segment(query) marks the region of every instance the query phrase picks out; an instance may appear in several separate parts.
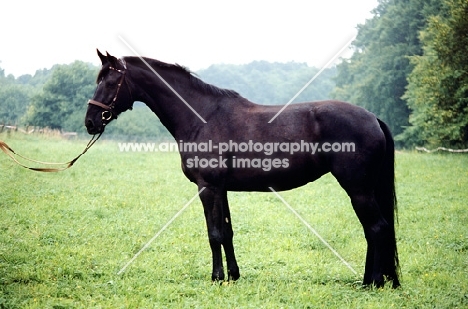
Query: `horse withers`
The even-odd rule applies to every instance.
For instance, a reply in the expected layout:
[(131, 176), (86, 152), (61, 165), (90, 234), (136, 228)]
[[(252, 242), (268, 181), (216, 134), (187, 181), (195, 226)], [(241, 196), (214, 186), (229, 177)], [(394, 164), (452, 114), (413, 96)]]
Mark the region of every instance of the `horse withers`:
[[(381, 286), (387, 281), (392, 281), (394, 288), (399, 286), (399, 265), (394, 227), (396, 207), (396, 200), (394, 180), (394, 141), (387, 125), (373, 114), (360, 107), (340, 101), (326, 101), (292, 104), (288, 106), (280, 113), (282, 106), (272, 105), (259, 105), (251, 102), (234, 91), (219, 88), (203, 82), (182, 66), (164, 63), (154, 59), (134, 57), (125, 57), (118, 59), (108, 54), (104, 55), (97, 51), (103, 65), (97, 79), (98, 85), (88, 107), (85, 122), (89, 134), (102, 133), (107, 125), (121, 113), (131, 108), (135, 101), (144, 102), (157, 116), (178, 143), (183, 173), (202, 190), (200, 197), (204, 209), (213, 261), (212, 280), (225, 280), (222, 257), (222, 247), (226, 256), (228, 280), (237, 280), (240, 275), (233, 244), (233, 233), (227, 195), (227, 191), (279, 191), (292, 189), (307, 184), (330, 172), (349, 196), (355, 212), (362, 225), (367, 243), (367, 251), (363, 284)], [(333, 151), (332, 145), (348, 145), (348, 151)]]

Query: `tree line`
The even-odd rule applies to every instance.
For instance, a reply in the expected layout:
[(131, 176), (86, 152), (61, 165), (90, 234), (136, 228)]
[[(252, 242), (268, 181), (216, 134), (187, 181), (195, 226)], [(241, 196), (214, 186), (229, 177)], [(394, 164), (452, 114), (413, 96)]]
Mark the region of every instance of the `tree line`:
[[(0, 69), (0, 124), (18, 124), (39, 126), (66, 131), (85, 132), (84, 123), (84, 117), (87, 108), (86, 101), (93, 96), (96, 85), (95, 80), (100, 68), (80, 61), (76, 61), (68, 65), (56, 65), (52, 69), (37, 71), (35, 75), (23, 75), (16, 79), (12, 76), (5, 76), (4, 72)], [(204, 81), (223, 88), (234, 89), (245, 97), (255, 102), (273, 104), (286, 104), (299, 90), (318, 70), (303, 63), (271, 63), (264, 61), (255, 61), (245, 65), (215, 65), (195, 73)], [(160, 139), (170, 138), (169, 134), (154, 114), (143, 104), (136, 103), (133, 111), (122, 114), (119, 118), (106, 128), (106, 136), (112, 135), (121, 139), (143, 139), (147, 138)], [(327, 99), (334, 86), (332, 79), (335, 74), (336, 68), (326, 69), (316, 83), (303, 92), (296, 100), (314, 100)]]
[[(204, 81), (221, 87), (235, 90), (244, 97), (255, 103), (264, 104), (287, 104), (299, 91), (320, 69), (308, 66), (306, 63), (288, 62), (290, 63), (272, 63), (265, 61), (255, 61), (245, 65), (233, 65), (229, 64), (213, 65), (206, 69), (196, 72)], [(327, 69), (321, 73), (319, 77), (296, 98), (293, 102), (301, 102), (328, 99), (335, 86), (333, 79), (336, 74), (336, 67)]]
[[(336, 66), (325, 70), (294, 102), (319, 100), (333, 98), (347, 101), (368, 109), (389, 124), (399, 146), (408, 147), (416, 145), (459, 147), (468, 147), (468, 37), (465, 32), (468, 27), (468, 0), (379, 0), (379, 4), (373, 12), (373, 17), (358, 27), (358, 35), (353, 44), (354, 54)], [(56, 65), (50, 69), (38, 70), (34, 75), (6, 76), (0, 67), (0, 124), (16, 124), (44, 126), (67, 131), (84, 132), (83, 120), (87, 101), (94, 94), (95, 81), (99, 68), (80, 61), (67, 65)], [(319, 70), (304, 63), (271, 63), (264, 61), (255, 61), (245, 65), (214, 65), (195, 73), (204, 81), (223, 88), (233, 89), (252, 101), (261, 104), (286, 104)], [(134, 138), (169, 138), (168, 133), (156, 117), (143, 104), (136, 104), (133, 111), (124, 114), (106, 129), (107, 133)]]

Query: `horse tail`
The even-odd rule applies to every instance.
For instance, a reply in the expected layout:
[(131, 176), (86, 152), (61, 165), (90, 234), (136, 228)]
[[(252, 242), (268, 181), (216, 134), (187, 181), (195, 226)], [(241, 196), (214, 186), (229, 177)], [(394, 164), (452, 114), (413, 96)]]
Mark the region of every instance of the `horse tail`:
[(389, 235), (385, 245), (387, 248), (386, 250), (389, 256), (385, 257), (389, 260), (384, 264), (386, 269), (383, 269), (384, 274), (389, 280), (393, 280), (393, 286), (396, 287), (400, 285), (399, 278), (400, 273), (395, 231), (395, 218), (398, 223), (397, 216), (397, 199), (395, 191), (395, 149), (393, 137), (387, 125), (378, 118), (379, 125), (385, 136), (386, 143), (386, 147), (383, 165), (380, 174), (375, 193), (375, 197), (383, 216), (389, 225), (391, 234)]

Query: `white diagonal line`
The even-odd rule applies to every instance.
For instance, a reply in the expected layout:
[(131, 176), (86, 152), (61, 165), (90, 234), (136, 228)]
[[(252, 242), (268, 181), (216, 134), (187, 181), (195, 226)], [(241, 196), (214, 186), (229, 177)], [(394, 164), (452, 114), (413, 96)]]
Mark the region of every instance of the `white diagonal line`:
[(288, 102), (288, 103), (283, 106), (277, 113), (267, 122), (270, 123), (278, 116), (283, 112), (285, 108), (289, 105), (307, 88), (331, 63), (333, 63), (340, 54), (355, 40), (356, 36), (355, 36), (345, 44), (328, 62), (312, 77), (312, 79), (307, 82)]
[(176, 213), (155, 235), (134, 255), (124, 267), (122, 267), (117, 274), (118, 275), (122, 274), (128, 266), (130, 266), (141, 253), (148, 248), (153, 241), (178, 217), (194, 200), (197, 196), (198, 196), (204, 191), (206, 187), (202, 187), (198, 192), (198, 193), (191, 198), (183, 207), (183, 208)]
[(199, 115), (191, 105), (187, 103), (187, 102), (170, 84), (161, 77), (159, 73), (147, 63), (147, 61), (140, 55), (136, 51), (123, 37), (119, 35), (119, 39), (141, 60), (162, 82), (184, 103), (202, 122), (206, 124), (207, 123), (202, 116)]
[(331, 250), (334, 255), (338, 257), (356, 276), (358, 274), (357, 273), (346, 260), (339, 255), (337, 251), (333, 249), (333, 247), (326, 242), (314, 228), (310, 226), (310, 224), (297, 213), (297, 211), (290, 206), (272, 187), (268, 187), (287, 207), (293, 214), (297, 216), (300, 221), (323, 243), (327, 248)]

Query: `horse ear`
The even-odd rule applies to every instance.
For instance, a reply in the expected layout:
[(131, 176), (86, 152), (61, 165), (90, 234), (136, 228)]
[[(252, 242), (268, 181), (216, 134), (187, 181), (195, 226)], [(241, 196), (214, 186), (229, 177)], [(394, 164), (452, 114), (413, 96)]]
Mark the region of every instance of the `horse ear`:
[(107, 57), (100, 52), (99, 49), (95, 49), (97, 50), (97, 53), (100, 59), (101, 59), (102, 65), (106, 64), (107, 62), (108, 64), (108, 60)]
[(112, 67), (116, 67), (118, 62), (118, 59), (115, 57), (111, 55), (106, 51), (107, 57), (107, 61), (109, 62)]

